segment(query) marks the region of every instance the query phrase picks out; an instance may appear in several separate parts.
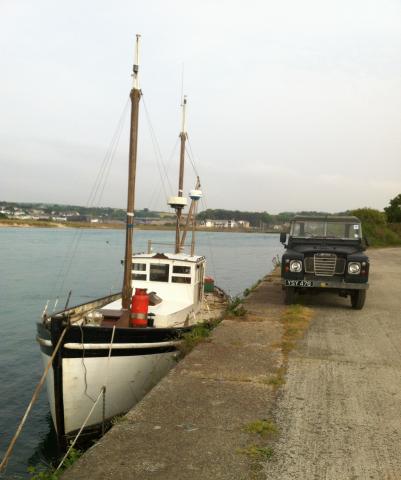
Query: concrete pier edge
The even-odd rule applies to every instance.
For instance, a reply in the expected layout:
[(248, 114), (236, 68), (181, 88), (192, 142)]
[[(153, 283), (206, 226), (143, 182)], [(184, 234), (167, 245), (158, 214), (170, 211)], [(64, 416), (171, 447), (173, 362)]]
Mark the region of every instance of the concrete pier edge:
[(263, 478), (261, 471), (264, 462), (273, 454), (275, 433), (274, 412), (286, 359), (282, 349), (283, 328), (282, 317), (284, 310), (279, 274), (275, 271), (263, 278), (244, 300), (245, 315), (239, 316), (233, 314), (226, 316), (214, 330), (209, 338), (195, 347), (158, 385), (74, 464), (62, 476), (62, 480), (101, 479), (216, 479), (254, 479)]

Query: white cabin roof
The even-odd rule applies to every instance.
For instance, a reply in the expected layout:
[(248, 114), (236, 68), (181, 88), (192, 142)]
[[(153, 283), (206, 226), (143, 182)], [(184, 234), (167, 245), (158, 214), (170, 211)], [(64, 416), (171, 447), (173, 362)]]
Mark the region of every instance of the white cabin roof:
[(135, 253), (132, 258), (137, 259), (150, 259), (152, 258), (157, 259), (161, 259), (181, 261), (188, 262), (197, 263), (201, 262), (205, 260), (205, 256), (198, 256), (196, 255), (192, 256), (188, 254), (182, 253), (177, 254), (173, 253), (150, 253), (152, 254), (144, 253)]

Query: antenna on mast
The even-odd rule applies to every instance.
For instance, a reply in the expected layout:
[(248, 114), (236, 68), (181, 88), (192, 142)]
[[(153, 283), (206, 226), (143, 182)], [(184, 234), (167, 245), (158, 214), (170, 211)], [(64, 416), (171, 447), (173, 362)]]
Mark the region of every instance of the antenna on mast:
[(185, 129), (186, 117), (186, 110), (187, 96), (185, 95), (184, 94), (181, 106), (182, 108), (182, 124), (181, 133), (186, 135)]
[(139, 89), (139, 74), (138, 76), (139, 70), (139, 41), (141, 36), (140, 34), (136, 34), (135, 52), (133, 70), (132, 76), (133, 78), (133, 88), (140, 90)]

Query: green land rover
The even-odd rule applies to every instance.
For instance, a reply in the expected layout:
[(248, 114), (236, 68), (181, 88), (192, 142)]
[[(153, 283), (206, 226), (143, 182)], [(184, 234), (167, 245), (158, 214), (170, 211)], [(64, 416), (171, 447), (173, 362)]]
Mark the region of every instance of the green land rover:
[(307, 292), (314, 293), (328, 290), (336, 293), (343, 297), (350, 297), (352, 309), (362, 309), (364, 305), (368, 287), (369, 267), (369, 258), (363, 253), (367, 246), (367, 240), (362, 237), (362, 229), (360, 220), (353, 216), (305, 216), (297, 215), (291, 221), (289, 237), (284, 232), (280, 236), (280, 241), (284, 244), (285, 252), (282, 257), (281, 270), (282, 283), (285, 294), (285, 304), (295, 303), (296, 295)]

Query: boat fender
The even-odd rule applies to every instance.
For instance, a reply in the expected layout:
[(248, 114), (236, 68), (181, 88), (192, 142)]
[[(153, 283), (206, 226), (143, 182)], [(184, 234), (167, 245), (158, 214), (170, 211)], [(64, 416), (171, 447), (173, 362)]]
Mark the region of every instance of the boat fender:
[(155, 291), (154, 293), (153, 291), (148, 294), (149, 298), (149, 304), (150, 306), (154, 306), (159, 304), (162, 302), (162, 298), (157, 295)]
[(147, 293), (147, 289), (141, 288), (136, 288), (135, 293), (132, 298), (131, 304), (130, 317), (129, 323), (130, 327), (148, 327), (148, 318), (149, 296)]

